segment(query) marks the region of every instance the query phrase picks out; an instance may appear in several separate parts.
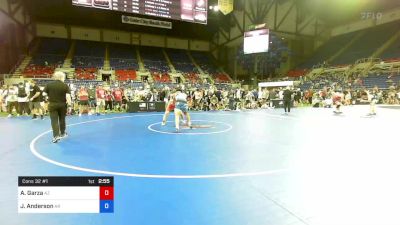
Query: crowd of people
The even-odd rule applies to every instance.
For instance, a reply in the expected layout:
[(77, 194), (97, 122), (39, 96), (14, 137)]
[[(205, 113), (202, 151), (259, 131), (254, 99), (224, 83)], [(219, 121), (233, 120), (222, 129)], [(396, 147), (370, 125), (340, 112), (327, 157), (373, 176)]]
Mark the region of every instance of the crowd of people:
[(0, 90), (0, 112), (7, 112), (10, 118), (14, 113), (16, 116), (25, 115), (32, 115), (33, 119), (37, 119), (39, 115), (43, 120), (46, 109), (46, 99), (43, 93), (44, 87), (39, 87), (34, 80), (24, 83), (20, 83), (17, 85), (3, 86)]
[[(359, 89), (355, 90), (351, 89), (347, 89), (339, 92), (343, 95), (343, 105), (352, 105), (360, 103), (364, 103), (368, 101), (374, 95), (378, 104), (382, 104), (395, 105), (400, 103), (400, 89), (392, 88), (385, 90), (380, 89), (376, 87), (372, 89)], [(311, 90), (311, 89), (304, 92), (305, 97), (312, 106), (317, 107), (325, 107), (330, 104), (332, 96), (332, 92), (329, 88), (325, 88), (318, 91)]]
[[(98, 115), (113, 112), (122, 112), (127, 110), (128, 102), (151, 101), (163, 101), (168, 102), (171, 94), (177, 89), (184, 91), (188, 97), (187, 102), (189, 110), (201, 111), (218, 110), (235, 110), (269, 108), (284, 106), (284, 100), (288, 98), (284, 87), (246, 90), (229, 86), (222, 88), (217, 88), (212, 85), (206, 88), (193, 87), (180, 84), (174, 87), (164, 86), (153, 87), (150, 85), (135, 88), (122, 86), (115, 84), (110, 85), (106, 84), (101, 84), (97, 86), (75, 86), (71, 83), (70, 87), (72, 100), (72, 104), (67, 113), (81, 115), (86, 113), (90, 115), (94, 114)], [(374, 98), (378, 104), (399, 104), (400, 100), (400, 91), (399, 87), (392, 87), (387, 90), (381, 90), (376, 87), (371, 90), (365, 89), (347, 89), (343, 90), (334, 86), (326, 86), (320, 89), (314, 89), (302, 90), (299, 88), (290, 88), (290, 98), (294, 106), (303, 105), (310, 105), (314, 107), (331, 107), (334, 103), (334, 96), (341, 95), (341, 100), (344, 105), (350, 105), (368, 102)], [(34, 80), (16, 85), (4, 86), (0, 89), (0, 111), (8, 113), (8, 117), (24, 115), (32, 115), (32, 119), (43, 118), (47, 111), (47, 105), (48, 99), (46, 93), (43, 92), (44, 87), (39, 87)]]

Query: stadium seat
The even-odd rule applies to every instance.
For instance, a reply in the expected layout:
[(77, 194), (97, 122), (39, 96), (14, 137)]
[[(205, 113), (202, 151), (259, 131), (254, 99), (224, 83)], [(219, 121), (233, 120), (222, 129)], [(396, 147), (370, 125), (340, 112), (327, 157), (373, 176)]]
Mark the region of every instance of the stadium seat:
[(109, 48), (110, 58), (110, 65), (113, 69), (118, 70), (135, 70), (137, 71), (139, 69), (138, 62), (136, 58), (136, 50), (133, 46), (117, 44), (110, 44)]
[(134, 70), (115, 70), (116, 79), (119, 81), (125, 81), (136, 80), (137, 78), (136, 71)]
[(81, 80), (95, 80), (97, 77), (96, 72), (97, 74), (97, 68), (78, 68), (75, 70), (76, 78), (76, 79)]
[(56, 68), (62, 65), (69, 46), (69, 41), (65, 39), (51, 38), (41, 38), (37, 49), (28, 65), (22, 73), (24, 76), (29, 78), (36, 77), (46, 78), (51, 76)]
[(104, 43), (85, 41), (78, 41), (76, 42), (75, 51), (75, 55), (72, 61), (73, 67), (78, 68), (100, 68), (104, 66), (105, 47)]
[(140, 53), (143, 60), (144, 66), (145, 68), (151, 72), (165, 73), (169, 73), (170, 69), (164, 55), (163, 56), (162, 50), (161, 48), (151, 47), (142, 47), (144, 46), (140, 47)]
[(153, 78), (155, 82), (162, 83), (168, 83), (172, 82), (170, 76), (169, 77), (168, 73), (163, 73), (152, 71), (154, 72), (151, 72)]

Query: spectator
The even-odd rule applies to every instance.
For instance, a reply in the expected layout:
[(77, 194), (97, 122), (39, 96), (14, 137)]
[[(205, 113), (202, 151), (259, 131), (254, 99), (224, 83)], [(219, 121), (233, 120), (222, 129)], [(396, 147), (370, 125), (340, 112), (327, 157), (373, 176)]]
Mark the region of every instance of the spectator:
[(96, 108), (96, 89), (92, 86), (94, 85), (90, 85), (88, 90), (89, 102), (89, 110), (88, 114), (91, 115), (94, 109), (95, 110)]
[(107, 112), (111, 112), (113, 109), (113, 105), (114, 97), (109, 89), (108, 91), (107, 89), (105, 96), (105, 109)]
[(213, 110), (218, 110), (218, 99), (216, 95), (215, 94), (211, 97), (210, 102), (210, 109)]
[(28, 85), (21, 82), (18, 86), (18, 116), (21, 115), (25, 114), (28, 115), (30, 114), (29, 104), (28, 93), (29, 92)]
[(122, 110), (121, 106), (122, 108), (122, 101), (123, 93), (121, 89), (117, 87), (113, 92), (113, 96), (115, 101), (115, 105), (118, 111), (121, 111)]
[(128, 109), (127, 104), (128, 104), (128, 100), (127, 100), (126, 96), (122, 96), (122, 101), (121, 108), (126, 111)]
[(0, 88), (0, 112), (5, 112), (7, 111), (5, 101), (5, 93), (7, 90), (7, 86), (4, 85), (4, 86)]
[(13, 109), (14, 110), (18, 113), (18, 104), (17, 100), (18, 100), (17, 94), (18, 96), (18, 91), (17, 87), (11, 86), (10, 85), (3, 95), (5, 99), (5, 102), (7, 106), (8, 118), (12, 117), (13, 113)]
[(29, 99), (31, 103), (32, 108), (31, 106), (33, 116), (32, 119), (37, 119), (37, 117), (39, 114), (42, 120), (44, 119), (43, 115), (44, 111), (44, 109), (40, 103), (42, 98), (42, 92), (34, 80), (31, 81), (30, 90), (30, 95)]
[(99, 115), (102, 110), (102, 114), (105, 114), (105, 103), (106, 91), (104, 89), (102, 84), (100, 84), (96, 91), (96, 114)]
[(79, 116), (83, 116), (81, 115), (85, 112), (89, 113), (89, 94), (87, 89), (83, 86), (81, 86), (79, 92), (78, 91), (79, 108)]

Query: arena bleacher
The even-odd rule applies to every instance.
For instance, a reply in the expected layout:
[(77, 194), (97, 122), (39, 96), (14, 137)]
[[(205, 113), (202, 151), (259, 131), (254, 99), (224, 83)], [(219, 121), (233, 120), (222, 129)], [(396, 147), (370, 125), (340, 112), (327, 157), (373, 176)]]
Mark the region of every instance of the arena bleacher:
[(393, 42), (395, 43), (388, 48), (382, 53), (381, 58), (386, 62), (399, 62), (400, 60), (400, 53), (399, 55), (400, 49), (400, 37), (399, 37)]
[[(230, 77), (218, 68), (209, 54), (205, 52), (191, 51), (144, 46), (134, 46), (119, 44), (111, 44), (87, 41), (76, 41), (72, 59), (72, 66), (75, 70), (75, 80), (96, 80), (98, 76), (98, 70), (105, 66), (106, 48), (109, 52), (109, 65), (114, 72), (116, 81), (137, 81), (139, 68), (138, 53), (142, 59), (145, 70), (150, 72), (151, 77), (155, 83), (171, 83), (171, 68), (168, 64), (167, 56), (176, 72), (182, 74), (187, 82), (192, 84), (201, 83), (200, 75), (201, 71), (209, 75), (217, 83), (231, 83)], [(363, 30), (349, 33), (333, 37), (316, 50), (310, 58), (288, 72), (287, 76), (295, 79), (305, 76), (315, 68), (325, 68), (319, 73), (326, 77), (316, 79), (309, 79), (301, 84), (302, 89), (314, 88), (321, 85), (321, 80), (328, 80), (332, 83), (340, 83), (340, 80), (332, 79), (327, 74), (333, 69), (343, 68), (340, 73), (346, 72), (360, 59), (370, 57), (376, 51), (397, 32), (397, 24), (390, 23)], [(23, 71), (23, 76), (30, 78), (48, 78), (54, 73), (55, 69), (62, 66), (71, 45), (71, 40), (52, 38), (41, 38), (29, 64)], [(375, 86), (382, 88), (387, 88), (398, 80), (398, 73), (393, 74), (381, 69), (386, 65), (395, 64), (400, 61), (399, 50), (400, 38), (394, 42), (381, 53), (379, 57), (382, 62), (377, 63), (360, 78), (364, 86), (368, 88)], [(341, 51), (337, 54), (341, 48), (346, 48)], [(198, 69), (194, 62), (198, 64)], [(194, 61), (190, 58), (190, 54)]]
[(395, 34), (398, 30), (393, 24), (389, 23), (365, 30), (359, 32), (363, 32), (363, 35), (348, 48), (338, 57), (329, 64), (335, 65), (352, 64), (359, 59), (366, 58), (370, 57), (373, 53), (387, 41), (391, 36)]
[(55, 68), (60, 67), (63, 62), (69, 46), (69, 41), (64, 39), (48, 38), (41, 38), (39, 45), (30, 62), (23, 72), (24, 76), (28, 77), (45, 78), (50, 77), (54, 72)]
[(182, 73), (182, 74), (188, 82), (193, 83), (200, 82), (199, 72), (198, 70), (191, 60), (187, 52), (188, 51), (176, 49), (168, 49), (167, 52), (169, 57), (172, 62), (173, 65), (177, 71), (178, 72)]
[[(104, 43), (88, 41), (76, 40), (74, 45), (71, 44), (73, 40), (69, 40), (56, 38), (41, 38), (37, 40), (39, 44), (37, 48), (34, 52), (28, 66), (25, 67), (22, 75), (28, 78), (33, 78), (37, 79), (48, 78), (53, 74), (56, 68), (62, 68), (67, 58), (71, 57), (70, 67), (74, 69), (74, 73), (73, 78), (79, 80), (95, 80), (99, 78), (99, 69), (104, 69), (108, 50), (108, 59), (110, 68), (115, 74), (116, 81), (138, 81), (137, 73), (140, 69), (138, 55), (139, 54), (143, 63), (144, 69), (149, 72), (153, 81), (157, 83), (171, 83), (171, 68), (166, 58), (167, 56), (176, 71), (184, 76), (186, 82), (193, 84), (202, 82), (200, 78), (200, 73), (195, 63), (217, 83), (231, 83), (230, 76), (218, 69), (211, 58), (207, 53), (175, 49), (165, 49), (157, 47), (143, 46), (138, 46), (110, 43)], [(189, 55), (193, 56), (194, 63)]]
[(218, 69), (217, 68), (213, 62), (210, 57), (207, 53), (194, 51), (190, 53), (194, 59), (199, 65), (201, 69), (205, 72), (209, 74), (214, 74), (218, 73)]
[(155, 72), (166, 73), (170, 72), (170, 69), (161, 48), (153, 47), (149, 47), (141, 46), (140, 49), (140, 53), (143, 60), (144, 66), (145, 68), (151, 72)]
[(136, 56), (136, 48), (133, 46), (129, 46), (118, 44), (112, 44), (109, 46), (110, 58), (110, 65), (115, 71), (116, 79), (120, 81), (136, 80), (137, 78), (136, 71), (139, 70), (138, 62)]
[(104, 63), (105, 49), (104, 43), (100, 43), (87, 41), (77, 41), (75, 49), (75, 52), (74, 57), (72, 63), (73, 63), (73, 67), (78, 68), (99, 68), (103, 67)]
[[(288, 77), (296, 78), (301, 77), (307, 77), (306, 81), (302, 81), (301, 88), (304, 90), (312, 88), (317, 88), (326, 81), (327, 84), (340, 84), (341, 87), (348, 88), (370, 88), (377, 87), (381, 89), (387, 89), (392, 86), (397, 84), (400, 76), (400, 40), (398, 36), (391, 45), (385, 46), (388, 41), (396, 35), (400, 27), (398, 22), (394, 22), (377, 26), (364, 30), (349, 33), (333, 37), (316, 50), (312, 56), (294, 69), (290, 70), (287, 74)], [(346, 80), (349, 76), (354, 78), (357, 82), (349, 85)], [(378, 55), (375, 53), (384, 47), (386, 48)], [(379, 58), (370, 58), (374, 55)], [(357, 70), (357, 65), (361, 68)], [(333, 74), (341, 76), (332, 76)], [(315, 73), (311, 72), (319, 71)]]

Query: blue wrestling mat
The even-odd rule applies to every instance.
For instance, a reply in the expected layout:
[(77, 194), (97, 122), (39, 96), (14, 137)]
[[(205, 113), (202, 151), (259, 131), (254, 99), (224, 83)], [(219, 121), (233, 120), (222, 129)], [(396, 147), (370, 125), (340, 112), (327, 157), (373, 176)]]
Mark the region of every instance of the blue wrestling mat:
[[(391, 205), (398, 204), (400, 184), (397, 180), (399, 168), (399, 152), (389, 140), (398, 140), (398, 132), (384, 132), (388, 128), (400, 123), (400, 118), (397, 111), (386, 109), (378, 109), (378, 115), (371, 118), (359, 117), (368, 113), (368, 106), (343, 107), (343, 113), (340, 117), (332, 115), (332, 109), (319, 109), (309, 108), (295, 109), (288, 115), (283, 115), (283, 109), (236, 112), (192, 112), (193, 129), (182, 123), (180, 132), (176, 132), (172, 114), (165, 126), (161, 125), (162, 113), (119, 114), (100, 116), (67, 117), (69, 137), (56, 144), (51, 143), (50, 119), (32, 121), (28, 118), (0, 119), (1, 133), (0, 139), (1, 147), (0, 156), (2, 181), (0, 207), (4, 225), (38, 224), (42, 225), (83, 224), (106, 224), (175, 225), (180, 224), (197, 225), (280, 225), (319, 224), (323, 225), (374, 224), (399, 224), (400, 220)], [(17, 176), (114, 176), (114, 213), (106, 214), (17, 214)]]

